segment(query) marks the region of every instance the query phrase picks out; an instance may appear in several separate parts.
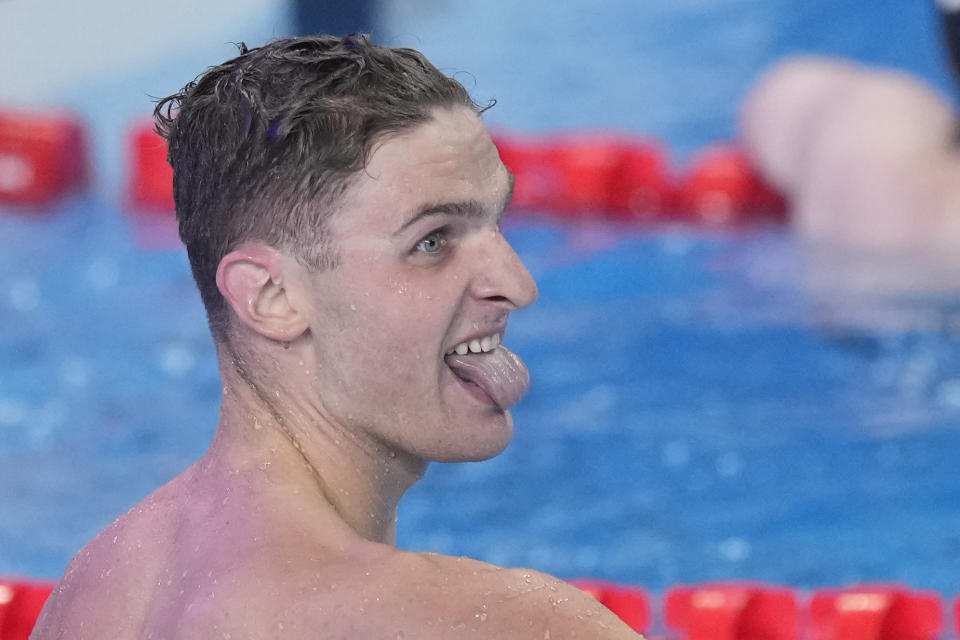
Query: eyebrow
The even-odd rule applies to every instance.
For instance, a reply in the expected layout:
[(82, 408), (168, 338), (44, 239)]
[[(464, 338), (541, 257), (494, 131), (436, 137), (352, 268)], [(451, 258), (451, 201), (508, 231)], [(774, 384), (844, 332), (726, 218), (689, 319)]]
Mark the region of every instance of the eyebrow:
[[(398, 235), (411, 226), (425, 218), (434, 216), (445, 215), (474, 219), (486, 217), (486, 212), (482, 204), (474, 199), (465, 201), (429, 204), (422, 208), (395, 231), (394, 236)], [(498, 210), (498, 220), (501, 216), (512, 198), (515, 180), (513, 174), (508, 171), (508, 187), (505, 197)]]

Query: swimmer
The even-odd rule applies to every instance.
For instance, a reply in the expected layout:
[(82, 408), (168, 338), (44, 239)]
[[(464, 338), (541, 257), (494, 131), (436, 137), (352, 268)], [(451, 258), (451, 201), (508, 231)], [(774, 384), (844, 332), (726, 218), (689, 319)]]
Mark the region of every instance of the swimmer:
[(118, 519), (74, 556), (40, 617), (32, 638), (109, 639), (338, 638), (634, 638), (639, 636), (591, 597), (566, 583), (533, 570), (500, 568), (475, 560), (399, 550), (394, 544), (398, 501), (434, 461), (478, 461), (498, 454), (512, 438), (510, 408), (527, 389), (528, 373), (521, 360), (505, 346), (508, 316), (536, 300), (536, 284), (500, 231), (500, 218), (511, 197), (512, 180), (465, 89), (412, 50), (373, 46), (365, 36), (288, 38), (248, 51), (210, 70), (156, 107), (158, 127), (168, 139), (179, 225), (216, 345), (223, 385), (220, 419), (211, 447), (199, 461)]
[[(904, 72), (871, 68), (847, 61), (801, 56), (777, 64), (756, 83), (745, 100), (741, 112), (741, 139), (763, 175), (785, 193), (792, 206), (791, 219), (801, 237), (815, 246), (840, 248), (863, 257), (873, 265), (896, 264), (897, 273), (889, 272), (882, 279), (901, 277), (895, 288), (956, 288), (960, 274), (960, 149), (957, 145), (958, 118), (948, 101), (929, 86)], [(960, 3), (941, 0), (939, 8), (955, 65), (960, 65)]]

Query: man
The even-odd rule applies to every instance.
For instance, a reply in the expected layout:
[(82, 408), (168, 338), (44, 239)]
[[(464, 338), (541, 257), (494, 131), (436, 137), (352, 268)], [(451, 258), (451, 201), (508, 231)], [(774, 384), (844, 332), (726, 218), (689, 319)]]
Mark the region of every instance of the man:
[[(960, 152), (957, 148), (957, 117), (950, 103), (931, 87), (906, 73), (869, 67), (843, 60), (801, 56), (775, 65), (753, 87), (742, 106), (741, 119), (742, 140), (764, 175), (787, 195), (792, 205), (792, 220), (800, 235), (816, 248), (841, 248), (853, 255), (846, 257), (836, 250), (818, 251), (813, 266), (824, 271), (822, 280), (833, 283), (842, 278), (859, 287), (886, 291), (955, 288), (960, 271), (957, 251), (960, 247)], [(955, 67), (960, 63), (960, 12), (956, 0), (937, 0), (948, 48)]]
[(197, 463), (111, 525), (74, 558), (40, 618), (33, 638), (488, 638), (636, 638), (621, 621), (578, 589), (531, 570), (501, 569), (473, 560), (399, 551), (394, 545), (397, 502), (425, 471), (428, 461), (480, 460), (500, 453), (512, 436), (509, 409), (527, 388), (524, 364), (502, 344), (509, 314), (534, 302), (536, 285), (498, 228), (513, 185), (466, 91), (412, 50), (375, 47), (363, 36), (289, 39), (248, 51), (207, 73), (157, 106), (159, 129), (168, 137), (180, 229), (208, 315), (221, 366), (223, 396), (219, 426), (210, 449)]

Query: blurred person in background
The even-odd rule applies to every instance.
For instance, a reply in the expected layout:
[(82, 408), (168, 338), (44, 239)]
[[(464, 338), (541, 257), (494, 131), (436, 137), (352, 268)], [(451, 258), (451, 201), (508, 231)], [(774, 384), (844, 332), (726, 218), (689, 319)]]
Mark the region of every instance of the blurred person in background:
[[(904, 72), (869, 67), (850, 61), (820, 57), (798, 57), (779, 62), (761, 77), (744, 100), (741, 112), (741, 139), (763, 175), (786, 195), (792, 206), (792, 221), (801, 237), (818, 250), (814, 277), (822, 284), (843, 279), (856, 287), (890, 291), (951, 289), (960, 283), (960, 160), (958, 115), (948, 100), (924, 82)], [(960, 1), (938, 0), (937, 5), (955, 72), (960, 70)]]

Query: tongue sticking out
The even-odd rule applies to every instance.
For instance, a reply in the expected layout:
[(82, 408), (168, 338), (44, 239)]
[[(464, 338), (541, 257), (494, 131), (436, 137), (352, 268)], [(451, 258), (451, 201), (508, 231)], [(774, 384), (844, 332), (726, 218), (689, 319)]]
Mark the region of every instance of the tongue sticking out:
[(529, 372), (520, 358), (510, 350), (501, 345), (491, 351), (484, 353), (452, 354), (445, 357), (445, 362), (453, 371), (460, 378), (477, 385), (492, 398), (497, 405), (504, 410), (516, 403), (529, 387)]

